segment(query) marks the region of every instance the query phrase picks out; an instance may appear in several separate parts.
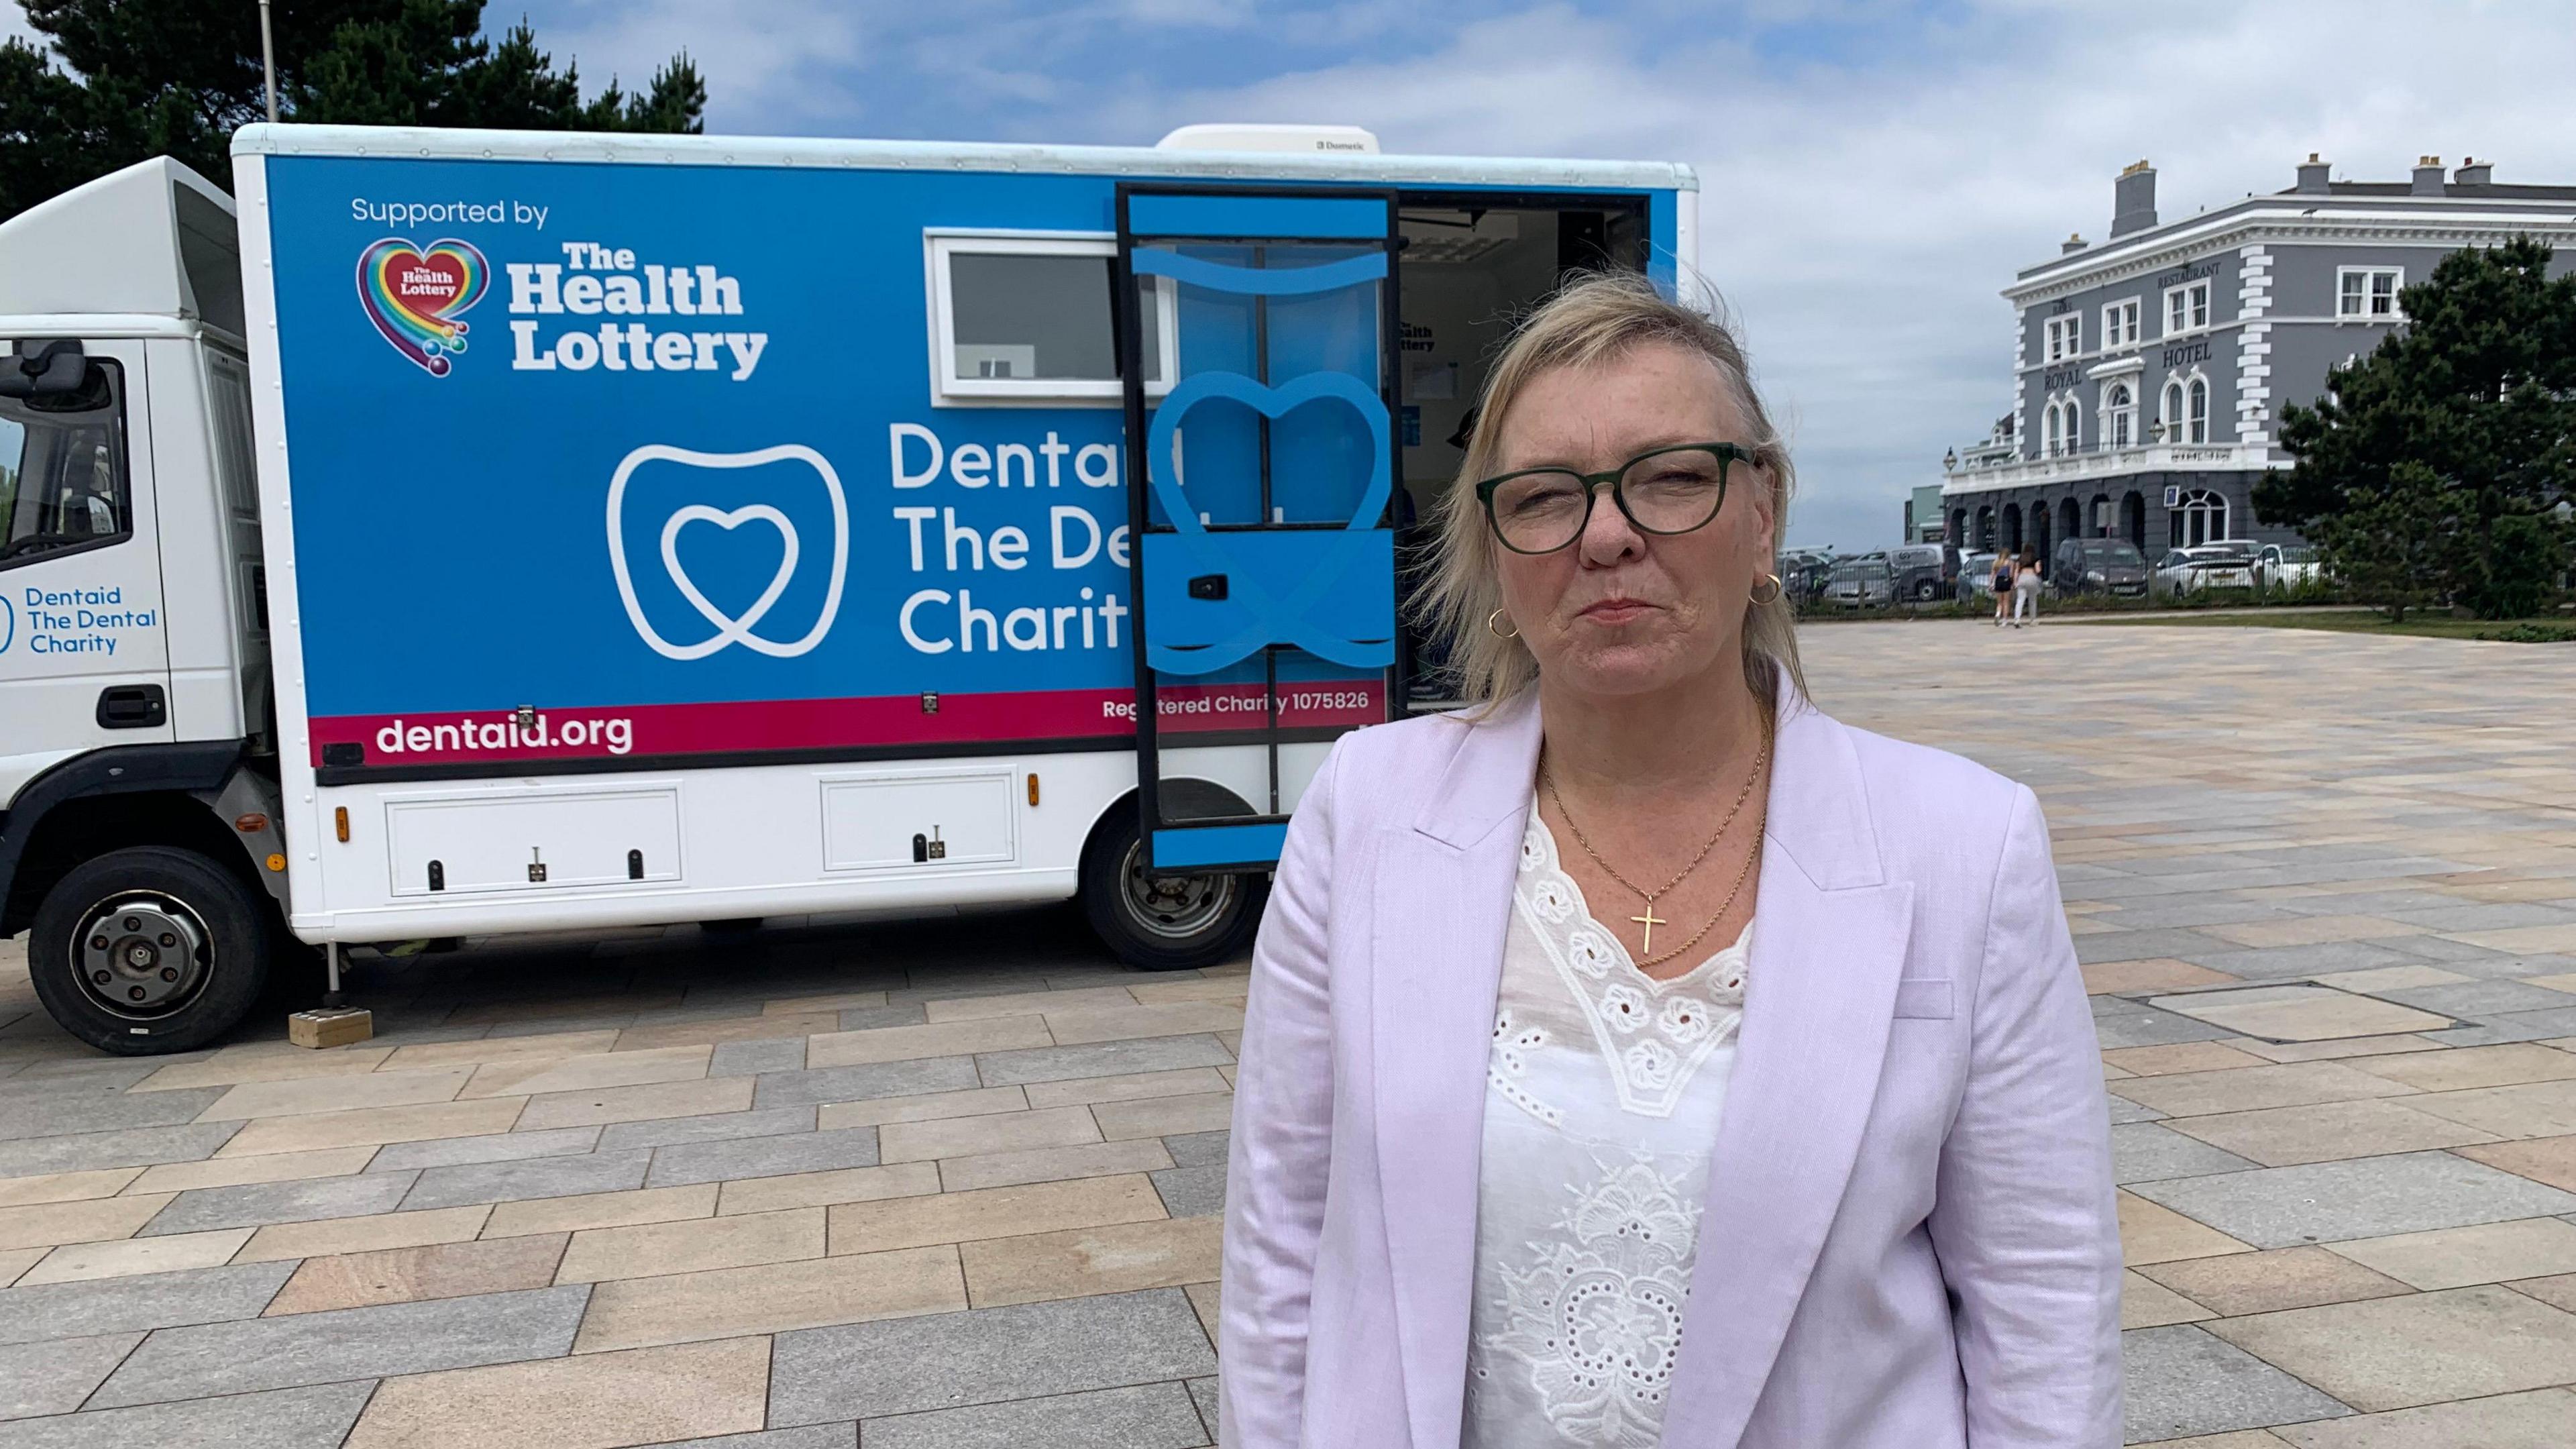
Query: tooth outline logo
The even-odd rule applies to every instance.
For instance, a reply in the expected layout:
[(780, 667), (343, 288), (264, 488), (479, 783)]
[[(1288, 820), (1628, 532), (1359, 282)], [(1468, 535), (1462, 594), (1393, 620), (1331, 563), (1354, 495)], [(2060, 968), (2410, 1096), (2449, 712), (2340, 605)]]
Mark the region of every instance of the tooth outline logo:
[[(458, 238), (440, 238), (424, 248), (406, 238), (387, 237), (365, 248), (357, 264), (356, 284), (363, 308), (376, 329), (397, 352), (435, 377), (446, 377), (452, 369), (452, 357), (466, 350), (469, 325), (460, 319), (489, 291), (490, 265), (478, 248)], [(423, 268), (453, 269), (454, 291), (442, 301), (420, 306), (392, 277), (393, 268), (406, 261)]]
[[(667, 658), (683, 661), (705, 658), (737, 643), (772, 658), (793, 658), (812, 651), (830, 631), (843, 595), (850, 546), (847, 497), (836, 471), (818, 451), (802, 444), (784, 444), (741, 453), (711, 453), (652, 443), (630, 451), (614, 471), (606, 503), (606, 526), (612, 571), (630, 622), (646, 645)], [(693, 644), (675, 644), (661, 635), (646, 617), (633, 583), (623, 532), (624, 494), (634, 472), (648, 462), (665, 461), (699, 468), (740, 469), (793, 460), (812, 468), (822, 480), (832, 506), (834, 530), (831, 570), (825, 601), (811, 629), (796, 641), (780, 642), (751, 632), (790, 583), (802, 548), (796, 528), (781, 510), (765, 502), (727, 511), (702, 503), (684, 504), (666, 519), (659, 533), (660, 558), (679, 592), (718, 632)], [(739, 616), (727, 616), (689, 578), (675, 551), (680, 532), (691, 522), (712, 522), (730, 532), (749, 522), (764, 522), (777, 529), (784, 543), (782, 565), (758, 598)]]

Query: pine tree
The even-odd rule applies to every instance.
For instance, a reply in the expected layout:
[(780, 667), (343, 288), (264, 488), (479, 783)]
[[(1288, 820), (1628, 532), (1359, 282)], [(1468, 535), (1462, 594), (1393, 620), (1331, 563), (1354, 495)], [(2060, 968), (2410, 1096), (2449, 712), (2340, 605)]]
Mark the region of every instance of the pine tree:
[[(0, 219), (134, 161), (168, 154), (221, 185), (230, 180), (229, 139), (235, 128), (266, 117), (259, 14), (255, 0), (22, 0), (30, 25), (48, 41), (43, 51), (15, 39), (0, 48)], [(484, 0), (277, 0), (273, 15), (282, 118), (307, 123), (696, 133), (707, 100), (704, 82), (685, 52), (664, 65), (641, 92), (625, 92), (613, 78), (603, 94), (585, 103), (576, 66), (559, 71), (524, 22), (494, 40), (482, 32)]]
[[(2363, 573), (2398, 591), (2384, 596), (2395, 609), (2447, 597), (2493, 619), (2528, 612), (2546, 598), (2568, 565), (2568, 505), (2576, 500), (2576, 274), (2550, 277), (2552, 248), (2528, 237), (2497, 246), (2453, 252), (2399, 298), (2406, 321), (2366, 356), (2329, 372), (2328, 393), (2311, 407), (2286, 406), (2280, 435), (2297, 466), (2258, 482), (2253, 501), (2263, 521), (2299, 527), (2318, 541), (2330, 571), (2357, 583)], [(2421, 541), (2374, 541), (2373, 528), (2418, 529)]]

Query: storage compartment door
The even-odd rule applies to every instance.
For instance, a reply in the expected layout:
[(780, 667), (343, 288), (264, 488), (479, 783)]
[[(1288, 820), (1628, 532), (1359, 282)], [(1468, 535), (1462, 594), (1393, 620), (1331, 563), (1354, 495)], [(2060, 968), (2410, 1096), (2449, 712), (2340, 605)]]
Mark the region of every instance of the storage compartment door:
[(399, 897), (468, 893), (523, 892), (681, 880), (679, 803), (676, 788), (583, 792), (456, 795), (390, 799), (386, 806), (393, 875), (392, 892)]
[(822, 782), (825, 869), (832, 872), (937, 870), (946, 867), (1004, 865), (1017, 859), (1012, 791), (1015, 771), (997, 770), (921, 772), (828, 778)]

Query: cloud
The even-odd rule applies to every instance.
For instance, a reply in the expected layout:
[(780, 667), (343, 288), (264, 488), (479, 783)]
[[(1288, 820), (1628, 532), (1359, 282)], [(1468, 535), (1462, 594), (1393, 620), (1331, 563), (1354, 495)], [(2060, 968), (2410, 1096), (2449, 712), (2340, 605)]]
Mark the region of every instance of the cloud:
[(2012, 312), (1996, 295), (2017, 269), (2051, 258), (2070, 229), (2102, 239), (2116, 171), (2143, 156), (2159, 166), (2164, 218), (2290, 184), (2293, 162), (2317, 149), (2354, 177), (2399, 179), (2417, 153), (2498, 155), (2500, 179), (2576, 182), (2576, 137), (2557, 121), (2567, 73), (2576, 72), (2576, 30), (2563, 7), (2415, 7), (2362, 3), (2124, 8), (1997, 3), (1936, 20), (1862, 7), (1862, 34), (1810, 29), (1786, 43), (1758, 28), (1637, 27), (1557, 4), (1460, 26), (1441, 47), (1411, 57), (1349, 61), (1235, 87), (1130, 94), (1096, 112), (1131, 137), (1188, 119), (1345, 120), (1374, 127), (1393, 151), (1645, 157), (1689, 161), (1702, 177), (1700, 266), (1740, 318), (1767, 395), (1793, 432), (1807, 492), (1790, 530), (1799, 541), (1856, 545), (1890, 542), (1911, 486), (1937, 480), (1944, 447), (1979, 437), (2011, 403)]
[(1702, 179), (1700, 264), (1742, 322), (1767, 394), (1794, 434), (1807, 491), (1790, 529), (1796, 540), (1856, 546), (1890, 541), (1910, 486), (1937, 480), (1943, 449), (1978, 437), (2010, 405), (2011, 313), (1996, 295), (2018, 269), (2052, 258), (2069, 230), (2102, 238), (2117, 170), (2144, 156), (2157, 164), (2165, 218), (2290, 184), (2292, 164), (2314, 149), (2351, 177), (2398, 179), (2418, 153), (2494, 155), (2500, 180), (2576, 182), (2576, 130), (2564, 125), (2565, 77), (2576, 72), (2576, 18), (2567, 4), (2172, 0), (2149, 8), (2039, 0), (1680, 0), (1458, 0), (1436, 7), (1365, 3), (957, 0), (905, 9), (814, 0), (748, 0), (716, 11), (685, 0), (533, 0), (540, 38), (600, 81), (612, 67), (632, 84), (684, 45), (710, 76), (712, 127), (727, 131), (1148, 144), (1176, 124), (1216, 120), (1344, 122), (1371, 126), (1393, 152), (1668, 158), (1693, 164)]

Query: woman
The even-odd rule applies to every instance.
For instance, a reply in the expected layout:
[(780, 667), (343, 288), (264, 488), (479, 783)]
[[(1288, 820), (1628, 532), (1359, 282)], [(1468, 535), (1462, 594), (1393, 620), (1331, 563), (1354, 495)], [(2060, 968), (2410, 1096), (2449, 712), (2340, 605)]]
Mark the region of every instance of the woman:
[(2015, 556), (2007, 550), (1996, 553), (1992, 571), (1991, 589), (1995, 602), (1995, 625), (2002, 628), (2007, 622), (2013, 586), (2017, 573)]
[(2119, 1444), (2118, 1239), (2096, 1042), (2056, 888), (2044, 822), (2029, 791), (1954, 757), (1848, 729), (1809, 705), (1771, 560), (1792, 473), (1729, 333), (1635, 278), (1580, 282), (1532, 315), (1495, 365), (1461, 487), (1445, 508), (1434, 602), (1475, 709), (1345, 736), (1297, 809), (1255, 954), (1234, 1114), (1221, 1316), (1222, 1442), (1232, 1449), (1514, 1449), (1542, 1445), (1875, 1449)]
[(2013, 608), (2012, 620), (2014, 627), (2020, 627), (2025, 617), (2035, 621), (2038, 616), (2038, 602), (2043, 582), (2036, 551), (2026, 547), (2019, 555), (2018, 568), (2014, 575), (2011, 588)]

